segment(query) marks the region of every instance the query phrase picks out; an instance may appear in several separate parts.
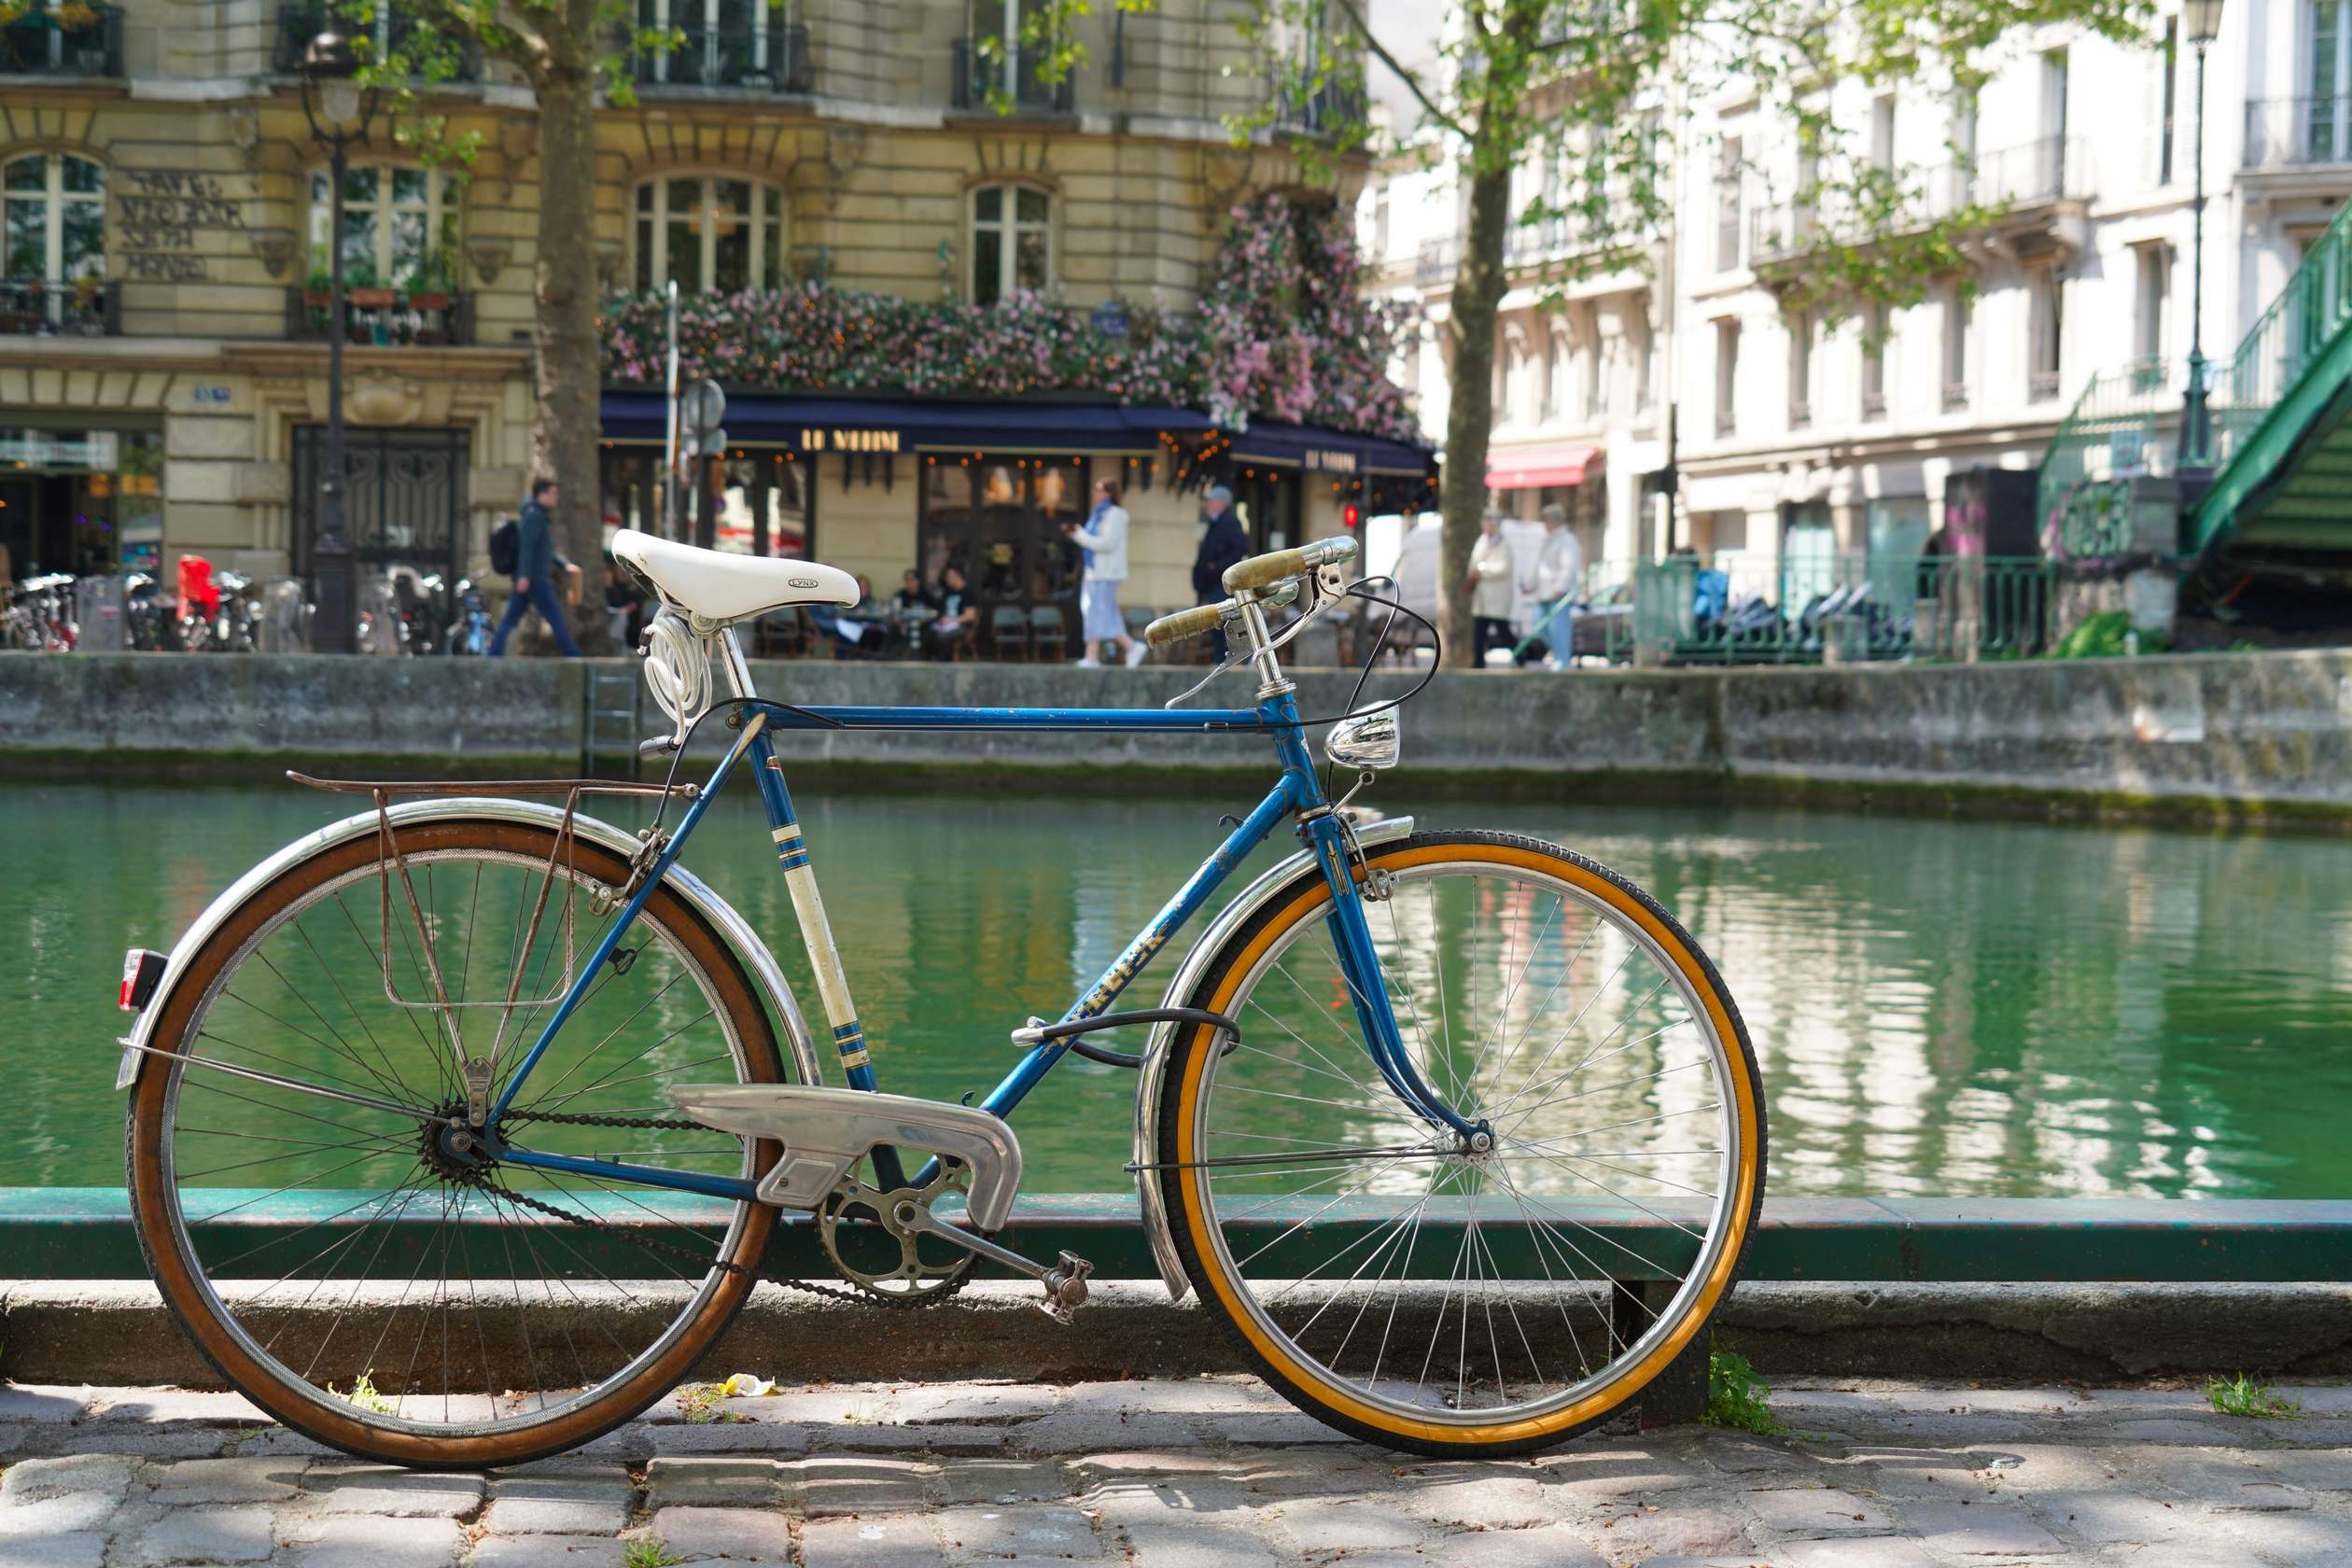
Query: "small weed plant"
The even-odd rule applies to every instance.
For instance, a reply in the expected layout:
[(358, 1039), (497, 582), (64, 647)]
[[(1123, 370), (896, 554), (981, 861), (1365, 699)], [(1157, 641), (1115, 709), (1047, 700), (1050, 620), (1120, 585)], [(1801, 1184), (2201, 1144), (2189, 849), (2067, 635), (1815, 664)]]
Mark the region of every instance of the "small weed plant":
[(380, 1415), (398, 1415), (397, 1402), (377, 1391), (371, 1380), (371, 1371), (364, 1371), (355, 1379), (353, 1390), (346, 1394), (329, 1383), (329, 1393), (359, 1409)]
[(681, 1386), (676, 1393), (676, 1402), (686, 1424), (734, 1423), (741, 1419), (733, 1413), (720, 1410), (718, 1406), (727, 1396), (723, 1383), (705, 1383)]
[(1708, 1424), (1766, 1435), (1783, 1435), (1788, 1429), (1773, 1416), (1767, 1404), (1771, 1391), (1744, 1357), (1731, 1351), (1716, 1351), (1710, 1352), (1708, 1405), (1702, 1421)]
[(684, 1561), (671, 1553), (665, 1542), (653, 1536), (629, 1540), (625, 1546), (623, 1559), (624, 1568), (668, 1568)]
[(2274, 1386), (2256, 1383), (2243, 1372), (2233, 1379), (2214, 1378), (2208, 1380), (2204, 1391), (2212, 1407), (2221, 1414), (2250, 1419), (2289, 1419), (2302, 1414), (2300, 1403), (2279, 1394)]

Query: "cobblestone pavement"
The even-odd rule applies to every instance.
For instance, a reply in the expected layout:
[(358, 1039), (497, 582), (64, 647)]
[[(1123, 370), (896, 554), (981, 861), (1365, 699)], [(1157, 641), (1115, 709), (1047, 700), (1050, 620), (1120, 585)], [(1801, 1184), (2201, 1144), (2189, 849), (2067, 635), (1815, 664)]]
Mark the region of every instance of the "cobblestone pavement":
[(2257, 1421), (2216, 1415), (2195, 1391), (2016, 1389), (1813, 1380), (1778, 1390), (1772, 1407), (1795, 1432), (1771, 1439), (1705, 1428), (1593, 1436), (1534, 1461), (1453, 1463), (1407, 1459), (1337, 1437), (1242, 1379), (1050, 1387), (975, 1383), (808, 1387), (684, 1414), (674, 1402), (573, 1456), (489, 1476), (404, 1472), (347, 1461), (264, 1422), (236, 1396), (149, 1390), (0, 1386), (0, 1568), (162, 1568), (174, 1564), (272, 1564), (275, 1568), (604, 1568), (624, 1559), (875, 1568), (1038, 1559), (1160, 1565), (1538, 1568), (1770, 1563), (1777, 1568), (1925, 1568), (1935, 1564), (2352, 1564), (2352, 1385), (2290, 1386), (2301, 1417)]

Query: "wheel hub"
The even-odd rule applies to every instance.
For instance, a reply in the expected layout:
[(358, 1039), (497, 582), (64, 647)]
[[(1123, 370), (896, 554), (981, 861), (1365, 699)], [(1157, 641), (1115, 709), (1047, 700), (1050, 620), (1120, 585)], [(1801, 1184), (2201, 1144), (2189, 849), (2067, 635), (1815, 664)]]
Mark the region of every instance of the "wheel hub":
[(449, 1100), (435, 1108), (439, 1120), (422, 1124), (421, 1152), (425, 1164), (442, 1181), (461, 1185), (477, 1184), (497, 1164), (490, 1136), (467, 1126), (465, 1101)]

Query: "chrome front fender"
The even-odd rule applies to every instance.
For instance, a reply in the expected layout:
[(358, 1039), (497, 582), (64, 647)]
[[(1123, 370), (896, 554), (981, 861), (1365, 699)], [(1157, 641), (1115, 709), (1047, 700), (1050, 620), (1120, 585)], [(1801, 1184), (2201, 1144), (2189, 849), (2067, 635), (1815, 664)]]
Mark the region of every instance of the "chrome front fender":
[[(379, 830), (378, 813), (369, 810), (332, 823), (287, 845), (248, 871), (203, 910), (173, 947), (155, 994), (137, 1017), (127, 1039), (116, 1087), (132, 1087), (148, 1056), (149, 1034), (199, 949), (239, 906), (276, 876), (306, 858)], [(674, 865), (664, 882), (713, 926), (740, 960), (776, 1015), (800, 1083), (822, 1085), (814, 1042), (786, 980), (772, 955), (747, 921), (700, 879)], [(389, 808), (394, 825), (463, 818), (484, 818), (559, 830), (565, 812), (542, 802), (511, 798), (452, 797), (411, 801)], [(575, 834), (626, 860), (641, 847), (632, 834), (599, 819), (575, 814), (571, 822)]]
[[(1159, 1160), (1157, 1104), (1169, 1047), (1180, 1024), (1165, 1023), (1154, 1027), (1139, 1076), (1133, 1139), (1136, 1177), (1143, 1223), (1155, 1263), (1173, 1301), (1182, 1301), (1190, 1285), (1174, 1247), (1155, 1167)], [(1206, 968), (1229, 937), (1295, 877), (1315, 866), (1312, 851), (1303, 848), (1284, 858), (1248, 885), (1209, 923), (1169, 981), (1161, 1006), (1184, 1006)], [(1379, 819), (1356, 831), (1357, 843), (1367, 847), (1402, 839), (1414, 832), (1412, 817)]]

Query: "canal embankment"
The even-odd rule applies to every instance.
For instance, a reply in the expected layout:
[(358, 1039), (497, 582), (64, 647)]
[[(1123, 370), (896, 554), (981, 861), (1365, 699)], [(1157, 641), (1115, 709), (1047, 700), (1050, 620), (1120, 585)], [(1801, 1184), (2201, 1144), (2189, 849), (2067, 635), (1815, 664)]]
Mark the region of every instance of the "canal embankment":
[[(2352, 650), (1949, 665), (1442, 673), (1412, 706), (1397, 782), (1426, 791), (1550, 798), (1784, 798), (1889, 809), (2084, 818), (2352, 825)], [(581, 767), (592, 665), (568, 661), (0, 654), (0, 772), (21, 776), (223, 777), (296, 767), (353, 776), (543, 776)], [(1264, 778), (1267, 758), (1248, 736), (865, 732), (799, 733), (779, 742), (797, 780), (870, 788), (960, 787), (984, 775), (1081, 790), (1113, 776), (1126, 788), (1189, 788), (1211, 777)], [(1201, 672), (1184, 667), (1096, 671), (1065, 665), (877, 664), (803, 661), (754, 666), (763, 693), (805, 706), (1155, 706), (1179, 697)], [(1300, 671), (1300, 706), (1309, 716), (1337, 716), (1349, 707), (1353, 671)], [(639, 734), (659, 729), (659, 715), (608, 675), (597, 702), (634, 705)], [(1366, 688), (1365, 701), (1402, 692), (1417, 676), (1382, 670)], [(1246, 702), (1238, 675), (1211, 700)]]

